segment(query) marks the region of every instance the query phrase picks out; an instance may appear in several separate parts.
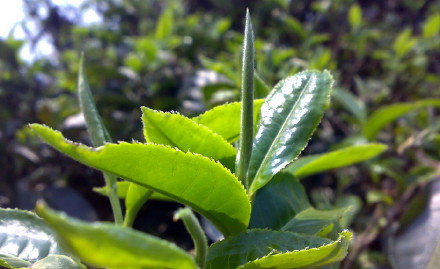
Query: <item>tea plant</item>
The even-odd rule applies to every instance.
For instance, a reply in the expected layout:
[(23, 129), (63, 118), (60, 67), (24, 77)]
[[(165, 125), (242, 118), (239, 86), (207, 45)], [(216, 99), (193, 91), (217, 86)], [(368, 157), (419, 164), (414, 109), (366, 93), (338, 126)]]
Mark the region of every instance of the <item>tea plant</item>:
[[(303, 71), (278, 83), (265, 100), (253, 100), (254, 66), (254, 46), (252, 26), (247, 12), (243, 48), (242, 101), (218, 106), (195, 118), (188, 118), (177, 113), (166, 113), (142, 106), (145, 142), (113, 143), (97, 112), (81, 63), (78, 83), (80, 104), (94, 148), (67, 140), (60, 132), (39, 124), (29, 124), (30, 128), (51, 146), (81, 163), (103, 171), (106, 185), (101, 191), (109, 197), (115, 217), (115, 223), (89, 223), (71, 218), (50, 208), (42, 202), (37, 203), (36, 214), (12, 209), (0, 209), (0, 265), (9, 268), (85, 268), (81, 263), (96, 267), (115, 268), (290, 268), (321, 267), (341, 261), (346, 255), (352, 234), (342, 226), (342, 220), (349, 212), (351, 208), (342, 208), (326, 211), (316, 209), (311, 205), (299, 180), (302, 176), (367, 160), (385, 150), (385, 145), (371, 144), (352, 146), (342, 150), (295, 160), (305, 147), (329, 104), (333, 80), (328, 71)], [(131, 226), (140, 208), (149, 199), (162, 199), (183, 203), (186, 207), (176, 212), (175, 219), (182, 220), (194, 242), (195, 250), (194, 256), (173, 244), (151, 235), (134, 230)], [(224, 239), (209, 246), (203, 231), (193, 210), (205, 217), (224, 235)], [(124, 198), (126, 211), (124, 217), (117, 196)], [(255, 136), (253, 132), (257, 118), (259, 122)], [(238, 151), (232, 144), (238, 142)]]

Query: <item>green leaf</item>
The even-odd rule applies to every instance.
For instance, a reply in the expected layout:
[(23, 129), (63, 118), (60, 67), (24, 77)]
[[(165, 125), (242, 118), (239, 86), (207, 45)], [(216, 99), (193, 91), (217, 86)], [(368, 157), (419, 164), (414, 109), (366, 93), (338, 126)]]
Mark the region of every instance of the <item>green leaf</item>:
[(334, 227), (332, 226), (336, 225), (349, 209), (349, 208), (336, 209), (332, 210), (320, 210), (310, 207), (300, 212), (292, 219), (281, 228), (281, 230), (294, 232), (311, 235), (315, 235), (321, 232), (329, 226)]
[(146, 202), (154, 194), (153, 190), (143, 187), (134, 183), (130, 183), (130, 185), (127, 191), (127, 195), (125, 201), (126, 209), (126, 213), (124, 221), (124, 226), (128, 227), (132, 227), (136, 217), (139, 211)]
[(249, 227), (252, 228), (267, 228), (275, 230), (278, 230), (282, 227), (298, 213), (310, 207), (311, 206), (304, 188), (302, 184), (297, 179), (291, 175), (286, 173), (279, 173), (263, 188), (259, 190), (256, 194), (252, 209), (251, 219)]
[(343, 105), (346, 109), (354, 115), (359, 122), (360, 124), (364, 124), (367, 118), (367, 115), (365, 107), (363, 103), (359, 102), (359, 101), (353, 94), (348, 91), (343, 90), (339, 89), (341, 90), (334, 90), (333, 95), (337, 101)]
[[(255, 70), (254, 75), (254, 96), (255, 94), (254, 98), (264, 98), (269, 94), (270, 90), (269, 86), (264, 81)], [(255, 105), (254, 108), (255, 110)]]
[(205, 126), (179, 114), (157, 111), (142, 106), (143, 117), (142, 118), (144, 125), (144, 134), (147, 141), (159, 144), (169, 145), (178, 148), (184, 152), (189, 151), (203, 155), (218, 160), (232, 158), (238, 153), (235, 148), (222, 137)]
[(426, 99), (411, 103), (398, 103), (387, 106), (382, 107), (372, 113), (372, 114), (368, 119), (365, 125), (363, 130), (363, 134), (368, 140), (372, 140), (376, 138), (377, 133), (385, 126), (389, 124), (401, 116), (414, 110), (420, 108), (433, 106), (436, 107), (440, 107), (440, 99)]
[[(238, 140), (240, 131), (240, 120), (241, 102), (235, 102), (215, 107), (212, 109), (205, 112), (205, 113), (194, 118), (192, 120), (207, 127), (223, 137), (223, 138), (232, 143)], [(254, 122), (256, 122), (260, 114), (260, 109), (265, 99), (259, 99), (254, 101), (254, 107), (253, 111), (254, 115)]]
[(118, 269), (127, 268), (196, 268), (193, 258), (183, 250), (173, 244), (147, 234), (136, 231), (130, 228), (123, 227), (110, 223), (89, 223), (73, 219), (49, 209), (44, 204), (38, 203), (36, 209), (37, 213), (55, 230), (59, 242), (66, 248), (87, 264), (97, 267), (102, 267)]
[(87, 269), (85, 266), (76, 262), (71, 258), (63, 255), (51, 255), (33, 264), (30, 268), (39, 269), (51, 269), (55, 268), (70, 269)]
[(158, 40), (164, 40), (172, 35), (174, 24), (173, 11), (170, 9), (166, 9), (160, 16), (158, 22), (157, 21), (156, 31), (155, 35)]
[[(131, 182), (151, 189), (189, 206), (206, 217), (226, 236), (236, 234), (246, 229), (250, 216), (250, 202), (243, 187), (235, 176), (220, 164), (206, 157), (189, 152), (187, 153), (162, 145), (134, 143), (107, 144), (98, 148), (91, 148), (65, 140), (62, 134), (47, 127), (37, 124), (31, 124), (30, 127), (44, 140), (53, 147), (74, 159), (91, 167), (112, 173)], [(228, 200), (224, 199), (224, 194), (228, 194)]]
[(22, 259), (18, 258), (15, 256), (2, 253), (1, 246), (0, 247), (0, 266), (2, 266), (6, 268), (12, 269), (24, 267), (28, 267), (31, 263)]
[[(118, 197), (121, 199), (125, 199), (129, 188), (132, 183), (127, 181), (119, 181), (118, 183), (117, 181)], [(152, 195), (149, 199), (153, 200), (168, 201), (174, 201), (173, 199), (162, 194), (156, 192), (152, 194)], [(103, 187), (99, 187), (93, 188), (93, 192), (94, 191), (104, 196), (107, 196), (107, 191), (105, 186)], [(147, 189), (148, 191), (148, 188), (144, 188)]]
[(350, 7), (348, 15), (348, 20), (352, 29), (356, 29), (360, 27), (362, 23), (362, 11), (361, 7), (357, 4), (354, 4)]
[(402, 57), (406, 55), (417, 43), (417, 39), (416, 38), (412, 36), (412, 31), (410, 28), (406, 28), (400, 32), (393, 44), (393, 48), (397, 56), (401, 58)]
[(53, 236), (53, 232), (44, 222), (44, 221), (34, 214), (30, 212), (16, 209), (0, 209), (0, 255), (1, 262), (5, 263), (16, 266), (15, 265), (28, 262), (32, 263), (53, 254), (67, 254), (59, 248)]
[(296, 233), (279, 231), (261, 230), (249, 230), (245, 233), (227, 239), (214, 244), (209, 249), (206, 269), (265, 268), (279, 269), (286, 268), (301, 268), (316, 267), (325, 265), (342, 260), (345, 257), (351, 236), (351, 232), (343, 231), (337, 241), (332, 241), (327, 239), (311, 236), (301, 235)]
[(248, 178), (251, 183), (249, 191), (250, 196), (270, 181), (272, 177), (296, 158), (305, 147), (329, 104), (329, 98), (333, 81), (329, 72), (308, 71), (304, 71), (282, 81), (276, 86), (267, 98), (261, 109), (261, 117), (258, 131), (254, 143), (248, 174)]
[(432, 38), (439, 34), (440, 30), (440, 14), (437, 13), (430, 16), (424, 24), (423, 27), (423, 37), (427, 39)]
[(285, 169), (285, 171), (294, 175), (299, 178), (301, 178), (328, 170), (351, 165), (362, 162), (374, 157), (388, 149), (386, 145), (375, 143), (369, 143), (371, 144), (355, 145), (323, 154), (307, 156), (299, 159)]

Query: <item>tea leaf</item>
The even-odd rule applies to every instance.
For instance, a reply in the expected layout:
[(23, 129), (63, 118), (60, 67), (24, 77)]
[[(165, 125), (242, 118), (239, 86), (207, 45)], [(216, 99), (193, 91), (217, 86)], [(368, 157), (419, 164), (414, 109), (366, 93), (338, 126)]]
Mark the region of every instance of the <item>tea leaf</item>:
[(354, 4), (350, 7), (348, 15), (348, 20), (350, 24), (350, 26), (354, 29), (356, 29), (360, 27), (362, 23), (362, 11), (361, 7), (357, 4)]
[(318, 210), (312, 207), (310, 207), (300, 212), (292, 219), (281, 228), (281, 230), (286, 231), (296, 232), (302, 234), (315, 235), (323, 231), (326, 227), (335, 225), (344, 216), (346, 212), (350, 210), (349, 208), (345, 208), (330, 210)]
[(15, 257), (15, 256), (2, 253), (3, 252), (0, 247), (0, 266), (10, 269), (14, 269), (24, 267), (28, 267), (31, 263), (22, 259)]
[(252, 208), (251, 218), (249, 226), (251, 228), (266, 228), (276, 230), (278, 230), (282, 227), (298, 213), (310, 207), (311, 206), (304, 188), (302, 184), (292, 175), (285, 173), (279, 173), (263, 188), (257, 191)]
[(77, 220), (49, 209), (44, 204), (38, 203), (36, 209), (37, 213), (54, 229), (61, 244), (72, 253), (86, 263), (93, 266), (118, 269), (121, 268), (186, 268), (191, 269), (196, 267), (192, 256), (173, 244), (150, 235), (136, 231), (130, 228), (123, 227), (110, 223), (104, 223), (100, 222), (90, 223)]
[(258, 131), (254, 141), (253, 150), (248, 173), (248, 178), (251, 183), (249, 191), (250, 196), (270, 181), (272, 177), (297, 157), (307, 144), (309, 139), (320, 121), (329, 103), (329, 97), (333, 80), (329, 72), (305, 71), (279, 82), (267, 98), (261, 109), (261, 117)]
[[(112, 173), (129, 181), (153, 190), (170, 197), (181, 203), (186, 204), (206, 217), (226, 236), (236, 234), (242, 231), (247, 227), (250, 216), (250, 202), (243, 187), (235, 176), (220, 164), (206, 157), (192, 153), (185, 153), (163, 145), (135, 143), (107, 144), (98, 148), (91, 148), (66, 140), (61, 133), (39, 124), (33, 124), (29, 126), (44, 140), (53, 147), (74, 159), (91, 167)], [(229, 199), (224, 199), (226, 193)]]
[(372, 113), (372, 114), (368, 119), (365, 125), (363, 130), (363, 134), (367, 139), (371, 140), (375, 139), (378, 132), (385, 126), (401, 116), (414, 110), (420, 108), (432, 106), (436, 107), (440, 107), (440, 99), (426, 99), (411, 103), (398, 103), (382, 107)]
[(365, 123), (367, 116), (366, 110), (364, 104), (360, 102), (359, 101), (351, 92), (343, 90), (335, 90), (333, 93), (333, 97), (340, 103), (350, 112), (354, 115), (361, 125)]
[[(230, 143), (237, 141), (239, 137), (240, 129), (240, 120), (241, 102), (234, 102), (223, 105), (217, 106), (201, 115), (192, 119), (194, 121), (207, 127), (212, 130), (216, 133), (220, 135)], [(253, 111), (254, 117), (254, 122), (256, 122), (260, 114), (260, 110), (263, 103), (265, 99), (254, 100), (254, 107)]]
[(33, 264), (30, 268), (39, 269), (61, 268), (64, 269), (85, 269), (87, 268), (83, 265), (76, 262), (71, 258), (63, 255), (51, 255)]
[(432, 38), (439, 34), (440, 30), (440, 14), (437, 13), (430, 16), (424, 24), (423, 27), (423, 37), (427, 39)]
[(0, 264), (3, 266), (7, 266), (5, 264), (18, 267), (27, 265), (54, 254), (67, 254), (59, 248), (53, 236), (53, 232), (50, 227), (47, 226), (45, 222), (33, 213), (16, 209), (0, 209)]
[(299, 159), (285, 169), (285, 171), (291, 173), (297, 177), (301, 178), (324, 171), (351, 165), (354, 164), (365, 161), (378, 155), (386, 150), (387, 146), (382, 144), (373, 143), (369, 144), (357, 145), (347, 147), (342, 149), (322, 154), (307, 156)]
[(158, 22), (157, 21), (156, 31), (155, 35), (158, 40), (163, 40), (171, 36), (173, 31), (174, 24), (173, 11), (170, 9), (166, 9), (160, 16)]
[(253, 268), (271, 268), (275, 269), (290, 268), (305, 268), (322, 266), (342, 260), (346, 255), (351, 237), (351, 233), (347, 231), (343, 231), (335, 242), (327, 239), (311, 236), (301, 235), (296, 233), (255, 229), (257, 230), (249, 230), (245, 233), (227, 239), (214, 244), (209, 249), (206, 269)]
[[(127, 181), (119, 181), (118, 183), (117, 181), (118, 197), (121, 199), (125, 199), (129, 188), (132, 183)], [(162, 194), (156, 192), (152, 194), (152, 195), (149, 199), (153, 200), (168, 201), (175, 201), (172, 199)], [(104, 187), (99, 187), (93, 188), (93, 192), (94, 191), (104, 196), (107, 196), (107, 193), (105, 185)], [(144, 189), (148, 190), (148, 187)]]
[(230, 158), (236, 155), (236, 149), (219, 135), (208, 128), (189, 119), (180, 114), (163, 112), (154, 110), (144, 107), (142, 107), (142, 118), (144, 125), (144, 134), (147, 141), (159, 144), (169, 145), (178, 148), (184, 152), (189, 151), (200, 154), (218, 160)]

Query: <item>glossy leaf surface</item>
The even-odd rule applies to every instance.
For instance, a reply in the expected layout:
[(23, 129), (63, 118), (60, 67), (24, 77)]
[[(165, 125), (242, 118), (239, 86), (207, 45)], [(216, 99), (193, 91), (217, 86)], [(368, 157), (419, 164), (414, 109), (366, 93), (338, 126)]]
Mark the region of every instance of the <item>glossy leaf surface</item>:
[[(35, 124), (29, 125), (44, 140), (53, 147), (78, 161), (97, 169), (109, 172), (134, 183), (146, 187), (170, 197), (181, 203), (186, 204), (206, 217), (226, 236), (239, 233), (247, 227), (250, 216), (250, 202), (243, 187), (234, 175), (220, 164), (203, 156), (192, 153), (185, 153), (163, 145), (135, 143), (107, 144), (96, 149), (67, 141), (61, 133), (44, 126)], [(226, 194), (228, 195), (228, 199), (224, 199)]]
[(176, 113), (161, 112), (144, 107), (142, 107), (143, 114), (142, 118), (144, 125), (144, 134), (147, 142), (169, 145), (173, 147), (176, 147), (185, 152), (189, 151), (201, 154), (205, 156), (219, 160), (232, 157), (236, 155), (236, 150), (233, 146), (220, 136), (205, 126), (197, 123), (188, 118)]
[(331, 225), (333, 227), (343, 216), (349, 209), (345, 208), (341, 209), (329, 210), (319, 210), (311, 207), (300, 212), (280, 230), (295, 232), (304, 234), (313, 235), (317, 234), (321, 232), (326, 228)]
[(392, 122), (401, 116), (414, 110), (417, 109), (431, 106), (440, 107), (440, 99), (428, 99), (410, 103), (400, 103), (394, 104), (387, 106), (382, 107), (374, 112), (368, 119), (365, 125), (363, 130), (363, 134), (367, 139), (371, 140), (375, 139), (377, 134), (383, 127)]
[(301, 235), (297, 233), (255, 229), (257, 230), (249, 230), (245, 233), (227, 239), (214, 244), (209, 249), (208, 256), (207, 269), (258, 268), (270, 268), (274, 269), (283, 268), (305, 268), (324, 265), (339, 261), (345, 257), (351, 236), (351, 232), (343, 231), (337, 241), (332, 241), (327, 239), (311, 236)]
[(97, 267), (101, 267), (117, 269), (128, 268), (185, 268), (189, 269), (196, 268), (193, 258), (187, 253), (173, 244), (155, 237), (134, 230), (109, 223), (89, 223), (73, 219), (46, 208), (46, 206), (40, 203), (36, 207), (37, 213), (55, 230), (58, 239), (63, 246), (87, 264)]
[(249, 227), (252, 228), (267, 228), (275, 230), (278, 230), (288, 222), (298, 213), (310, 207), (311, 206), (304, 188), (302, 184), (292, 175), (285, 173), (279, 173), (263, 188), (257, 192), (252, 208), (251, 220)]
[(369, 143), (371, 144), (356, 145), (326, 153), (317, 155), (313, 155), (300, 158), (284, 170), (294, 175), (299, 178), (301, 178), (324, 171), (351, 165), (365, 161), (378, 155), (387, 149), (386, 145), (375, 143)]
[(7, 263), (16, 264), (20, 262), (19, 259), (32, 263), (53, 254), (65, 254), (65, 252), (60, 249), (53, 236), (53, 232), (51, 228), (47, 226), (45, 222), (37, 216), (31, 212), (14, 209), (0, 209), (0, 252), (2, 255), (0, 258)]
[(31, 263), (27, 261), (23, 260), (12, 255), (5, 254), (1, 252), (0, 253), (0, 266), (10, 269), (12, 269), (24, 267), (28, 267)]
[[(193, 118), (194, 121), (207, 127), (216, 133), (220, 135), (225, 139), (230, 142), (234, 142), (238, 140), (240, 132), (240, 120), (241, 102), (234, 102), (215, 107), (212, 109), (207, 111), (203, 114), (197, 117)], [(253, 111), (254, 117), (254, 122), (256, 122), (260, 114), (260, 109), (264, 101), (263, 99), (254, 100), (254, 107)]]
[(322, 72), (314, 71), (305, 71), (286, 79), (277, 84), (266, 100), (261, 109), (261, 117), (257, 133), (254, 141), (253, 150), (248, 173), (248, 180), (250, 184), (249, 194), (251, 195), (266, 184), (272, 177), (296, 158), (304, 148), (322, 117), (329, 103), (329, 97), (333, 80), (330, 74), (326, 71)]
[(87, 268), (83, 265), (76, 262), (71, 258), (67, 256), (61, 255), (51, 255), (33, 264), (30, 268), (39, 269), (61, 268), (64, 269), (85, 269)]

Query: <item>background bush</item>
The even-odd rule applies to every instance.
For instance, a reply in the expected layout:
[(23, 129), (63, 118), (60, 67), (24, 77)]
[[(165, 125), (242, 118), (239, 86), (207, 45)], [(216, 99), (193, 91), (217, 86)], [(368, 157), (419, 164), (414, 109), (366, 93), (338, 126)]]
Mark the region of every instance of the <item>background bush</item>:
[[(53, 207), (85, 219), (111, 219), (111, 214), (106, 199), (88, 191), (91, 187), (103, 185), (99, 173), (72, 162), (31, 138), (24, 125), (31, 122), (43, 123), (61, 130), (73, 139), (87, 143), (84, 126), (78, 114), (79, 107), (75, 93), (80, 51), (85, 52), (88, 77), (100, 112), (115, 140), (142, 140), (139, 106), (144, 105), (155, 109), (179, 111), (187, 115), (195, 115), (214, 105), (239, 99), (241, 49), (244, 13), (247, 6), (252, 14), (256, 38), (257, 72), (262, 81), (271, 87), (281, 78), (307, 68), (331, 70), (337, 81), (332, 105), (305, 154), (319, 153), (368, 140), (389, 144), (388, 152), (370, 163), (311, 177), (303, 182), (318, 208), (330, 208), (339, 204), (350, 204), (354, 207), (352, 228), (359, 236), (345, 266), (356, 264), (365, 268), (388, 267), (389, 262), (385, 255), (387, 234), (395, 223), (400, 223), (400, 232), (423, 210), (427, 183), (437, 175), (435, 158), (439, 158), (438, 111), (430, 105), (414, 110), (385, 127), (376, 137), (365, 137), (363, 130), (373, 112), (390, 104), (440, 98), (440, 1), (368, 1), (334, 0), (308, 1), (270, 0), (258, 1), (178, 0), (116, 1), (87, 0), (80, 9), (56, 6), (49, 0), (24, 1), (26, 20), (34, 22), (39, 27), (26, 42), (36, 43), (43, 37), (49, 37), (55, 49), (55, 56), (27, 63), (17, 55), (25, 41), (10, 38), (0, 41), (0, 153), (1, 157), (0, 206), (32, 209), (37, 197), (45, 197)], [(158, 212), (144, 209), (144, 218), (139, 219), (135, 227), (161, 235), (165, 233), (181, 245), (190, 245), (181, 232), (180, 224), (169, 223), (175, 205), (161, 203)], [(72, 12), (79, 16), (85, 8), (94, 8), (102, 17), (102, 22), (84, 26), (70, 16)], [(265, 97), (264, 87), (258, 87), (256, 96)], [(47, 14), (40, 13), (41, 8), (47, 10)]]

